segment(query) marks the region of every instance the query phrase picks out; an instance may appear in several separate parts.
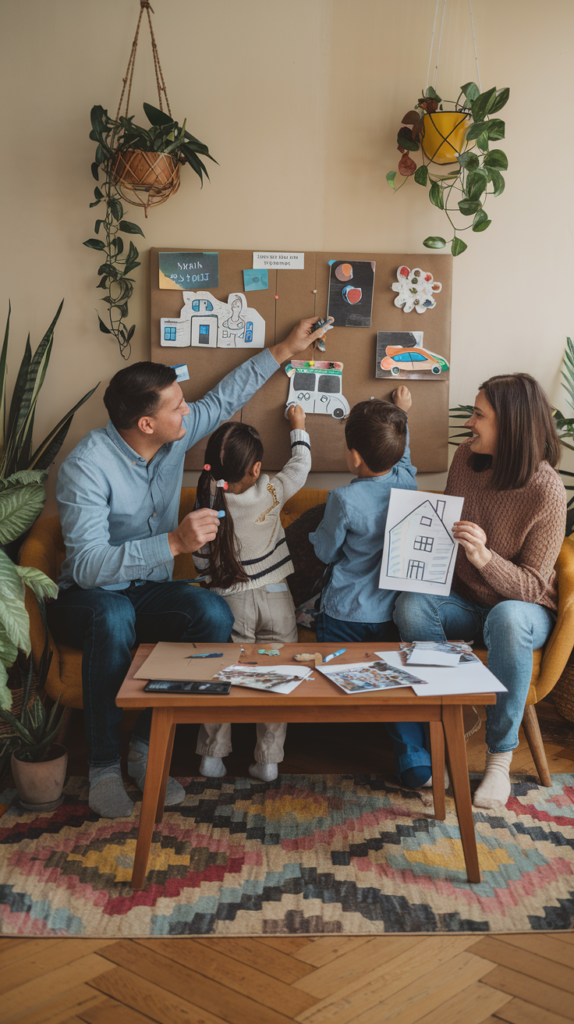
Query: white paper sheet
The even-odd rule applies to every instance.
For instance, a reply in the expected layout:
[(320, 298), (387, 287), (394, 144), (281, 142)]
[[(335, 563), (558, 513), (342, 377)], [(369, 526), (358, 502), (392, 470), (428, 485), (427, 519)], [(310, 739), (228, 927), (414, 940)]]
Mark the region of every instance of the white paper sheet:
[(452, 534), (453, 523), (461, 519), (464, 498), (419, 491), (410, 491), (391, 488), (379, 585), (383, 589), (414, 592), (449, 596), (458, 546)]
[(304, 269), (304, 252), (299, 253), (271, 252), (253, 252), (253, 269)]
[[(418, 697), (433, 696), (475, 694), (491, 692), (506, 692), (506, 687), (479, 661), (452, 668), (443, 668), (423, 666), (417, 666), (416, 674), (426, 682), (422, 685), (414, 683), (413, 688)], [(379, 657), (385, 659), (387, 663), (396, 667), (403, 667), (399, 651), (382, 651), (374, 653)]]
[(271, 664), (267, 666), (232, 665), (216, 677), (231, 682), (231, 685), (241, 685), (247, 688), (259, 689), (259, 687), (240, 682), (241, 676), (254, 674), (264, 676), (270, 672), (287, 676), (299, 676), (296, 680), (283, 684), (279, 684), (263, 692), (289, 694), (306, 678), (310, 675), (313, 669), (295, 665), (279, 665)]
[(422, 650), (423, 651), (414, 650), (407, 662), (407, 667), (414, 666), (456, 667), (460, 661), (460, 654), (442, 652), (438, 651)]
[[(409, 672), (400, 664), (400, 672), (393, 678), (397, 666), (393, 664), (391, 673), (385, 672), (385, 668), (392, 665), (383, 654), (379, 654), (382, 663), (364, 662), (347, 664), (335, 666), (322, 664), (317, 666), (317, 670), (323, 674), (347, 693), (357, 695), (363, 692), (369, 692), (407, 686), (414, 686), (414, 681), (422, 677)], [(373, 665), (381, 667), (379, 671), (376, 667), (373, 672)]]

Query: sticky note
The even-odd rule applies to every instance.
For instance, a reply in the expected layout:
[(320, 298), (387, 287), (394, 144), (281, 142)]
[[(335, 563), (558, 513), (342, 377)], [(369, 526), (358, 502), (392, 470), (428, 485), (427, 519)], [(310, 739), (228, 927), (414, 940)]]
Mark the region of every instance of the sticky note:
[(267, 270), (254, 269), (243, 269), (244, 291), (264, 290), (268, 288), (268, 274)]
[(188, 368), (186, 364), (172, 364), (171, 368), (173, 368), (176, 372), (176, 380), (178, 383), (190, 379), (189, 374)]

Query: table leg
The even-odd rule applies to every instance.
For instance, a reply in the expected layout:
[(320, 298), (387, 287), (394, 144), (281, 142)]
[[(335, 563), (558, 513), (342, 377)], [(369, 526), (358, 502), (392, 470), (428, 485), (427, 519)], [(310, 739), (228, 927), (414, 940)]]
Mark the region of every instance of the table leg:
[(435, 818), (442, 821), (446, 819), (446, 807), (444, 782), (445, 768), (445, 751), (444, 734), (442, 722), (429, 722), (431, 749), (431, 756), (434, 810)]
[(144, 885), (154, 824), (166, 761), (166, 756), (172, 729), (173, 713), (172, 708), (153, 708), (149, 751), (137, 844), (131, 885), (134, 890), (142, 889)]
[(442, 705), (442, 715), (445, 738), (448, 751), (452, 782), (462, 844), (469, 882), (478, 884), (481, 880), (472, 808), (464, 732), (462, 705)]
[(160, 824), (163, 819), (167, 786), (167, 783), (173, 750), (175, 731), (176, 726), (172, 724), (167, 744), (163, 772), (156, 811), (155, 823)]

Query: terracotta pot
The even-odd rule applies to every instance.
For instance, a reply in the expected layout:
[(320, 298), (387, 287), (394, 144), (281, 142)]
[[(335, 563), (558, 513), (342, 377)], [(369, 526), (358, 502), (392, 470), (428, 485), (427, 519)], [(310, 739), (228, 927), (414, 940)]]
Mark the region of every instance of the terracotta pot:
[(62, 791), (66, 774), (68, 755), (66, 748), (58, 744), (54, 744), (43, 761), (34, 763), (18, 760), (13, 753), (11, 760), (11, 769), (21, 803), (24, 808), (29, 811), (51, 811), (60, 805), (63, 800)]
[(116, 153), (112, 163), (112, 172), (113, 180), (117, 183), (121, 182), (127, 185), (150, 187), (156, 189), (172, 185), (175, 179), (179, 178), (179, 165), (177, 160), (166, 154), (133, 150), (127, 150)]

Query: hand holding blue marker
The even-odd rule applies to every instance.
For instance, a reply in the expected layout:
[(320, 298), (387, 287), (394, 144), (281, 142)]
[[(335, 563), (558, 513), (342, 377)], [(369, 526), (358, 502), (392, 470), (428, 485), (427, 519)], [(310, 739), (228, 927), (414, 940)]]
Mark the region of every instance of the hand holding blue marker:
[(323, 660), (324, 664), (335, 658), (345, 653), (347, 649), (343, 648), (326, 656)]
[(221, 510), (217, 512), (217, 514), (218, 518), (222, 518), (225, 517), (226, 513), (224, 510)]

